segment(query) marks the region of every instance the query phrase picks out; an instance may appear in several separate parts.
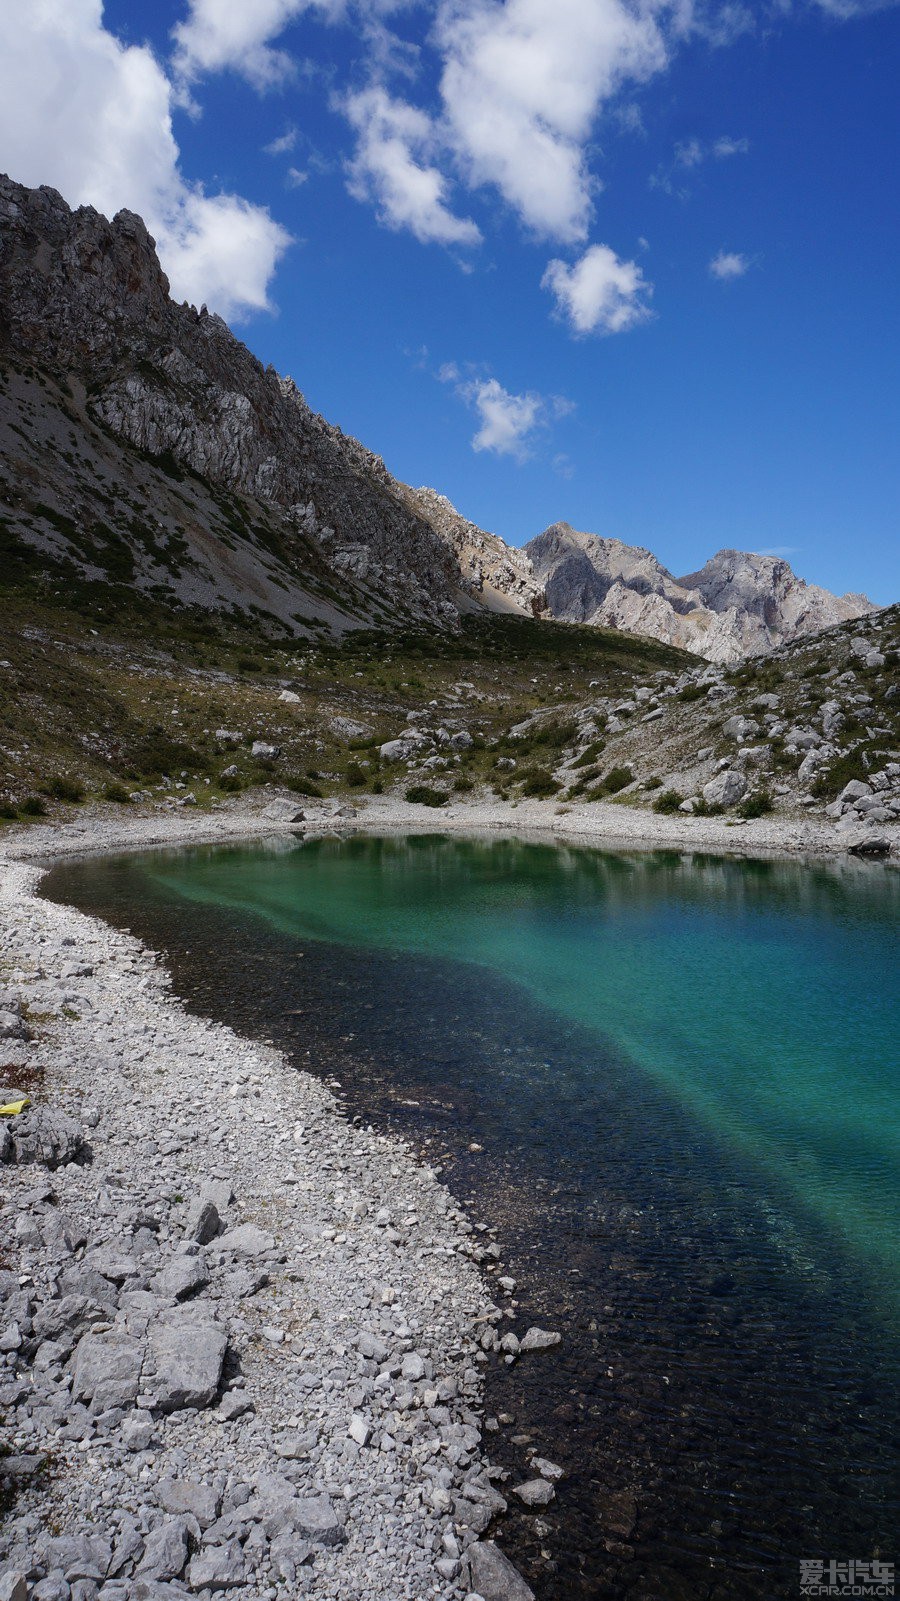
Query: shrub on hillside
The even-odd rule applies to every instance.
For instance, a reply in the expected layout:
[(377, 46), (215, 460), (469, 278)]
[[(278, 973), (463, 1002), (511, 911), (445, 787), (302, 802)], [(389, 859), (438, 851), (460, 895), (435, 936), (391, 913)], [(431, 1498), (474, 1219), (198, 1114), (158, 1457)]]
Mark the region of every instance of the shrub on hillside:
[(48, 783), (46, 792), (52, 797), (61, 801), (76, 804), (84, 800), (85, 796), (84, 786), (79, 780), (63, 775), (57, 775)]
[(405, 793), (406, 802), (437, 808), (447, 804), (449, 798), (446, 792), (437, 789), (423, 784), (419, 784), (408, 787)]
[(652, 808), (656, 813), (665, 814), (673, 813), (678, 810), (683, 798), (675, 789), (665, 789), (654, 799)]
[(600, 790), (611, 795), (619, 792), (633, 782), (634, 775), (631, 768), (627, 766), (619, 766), (611, 769), (602, 780), (599, 786)]
[(760, 790), (741, 801), (737, 807), (738, 815), (745, 819), (753, 819), (771, 812), (773, 808), (773, 799), (767, 790)]
[(522, 795), (528, 797), (547, 797), (558, 792), (560, 785), (549, 770), (542, 768), (533, 768), (523, 775), (522, 788)]

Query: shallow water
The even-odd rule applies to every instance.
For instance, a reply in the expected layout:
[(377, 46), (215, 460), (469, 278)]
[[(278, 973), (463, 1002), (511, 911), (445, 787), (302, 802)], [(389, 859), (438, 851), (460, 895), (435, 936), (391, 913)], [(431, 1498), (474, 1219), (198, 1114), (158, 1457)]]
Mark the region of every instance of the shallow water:
[(340, 1078), (350, 1110), (399, 1128), (443, 1167), (453, 1189), (500, 1235), (505, 1267), (519, 1280), (520, 1328), (533, 1318), (565, 1331), (561, 1352), (490, 1372), (488, 1408), (516, 1417), (492, 1438), (493, 1454), (524, 1475), (526, 1434), (568, 1471), (543, 1518), (513, 1513), (503, 1531), (543, 1601), (610, 1596), (638, 1601), (799, 1595), (799, 1558), (892, 1559), (900, 1284), (896, 1033), (900, 876), (878, 865), (766, 863), (662, 854), (643, 856), (428, 836), (173, 852), (58, 867), (47, 890), (130, 927), (166, 953), (178, 988), (197, 1008), (277, 1040), (305, 1067)]

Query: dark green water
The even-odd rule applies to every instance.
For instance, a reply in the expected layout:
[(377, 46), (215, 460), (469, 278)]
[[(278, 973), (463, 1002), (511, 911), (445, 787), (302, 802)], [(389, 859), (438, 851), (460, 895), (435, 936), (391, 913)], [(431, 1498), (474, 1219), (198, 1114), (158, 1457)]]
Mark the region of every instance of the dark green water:
[(505, 1533), (543, 1598), (629, 1597), (633, 1601), (798, 1595), (799, 1557), (894, 1559), (897, 1353), (900, 1318), (897, 1025), (900, 876), (876, 864), (802, 865), (663, 855), (631, 857), (510, 842), (455, 841), (432, 836), (169, 853), (57, 868), (48, 891), (129, 926), (167, 953), (179, 989), (198, 1008), (278, 1040), (304, 1066), (340, 1077), (350, 1110), (399, 1128), (444, 1166), (450, 1184), (499, 1235), (506, 1265), (519, 1281), (522, 1313), (566, 1330), (560, 1355), (490, 1374), (489, 1405), (517, 1419), (495, 1436), (496, 1455), (520, 1473), (526, 1459), (510, 1437), (528, 1434), (568, 1469), (542, 1535), (524, 1513), (506, 1520)]

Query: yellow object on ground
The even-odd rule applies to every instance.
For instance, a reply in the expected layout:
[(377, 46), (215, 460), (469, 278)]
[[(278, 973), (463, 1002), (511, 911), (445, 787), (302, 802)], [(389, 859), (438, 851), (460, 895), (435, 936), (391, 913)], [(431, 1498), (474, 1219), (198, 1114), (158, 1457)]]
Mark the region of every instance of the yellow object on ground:
[(30, 1103), (30, 1099), (27, 1095), (20, 1099), (8, 1103), (4, 1105), (0, 1106), (0, 1116), (14, 1116), (20, 1114)]

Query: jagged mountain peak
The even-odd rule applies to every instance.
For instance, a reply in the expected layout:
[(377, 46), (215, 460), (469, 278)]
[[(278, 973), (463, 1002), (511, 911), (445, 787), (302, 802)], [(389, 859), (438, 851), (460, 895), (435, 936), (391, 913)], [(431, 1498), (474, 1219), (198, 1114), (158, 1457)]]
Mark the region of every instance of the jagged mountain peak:
[(648, 549), (578, 531), (558, 522), (524, 546), (546, 588), (550, 613), (560, 619), (642, 632), (716, 661), (729, 661), (775, 649), (784, 642), (879, 609), (863, 596), (837, 596), (798, 577), (784, 558), (722, 548), (698, 571), (676, 579)]

